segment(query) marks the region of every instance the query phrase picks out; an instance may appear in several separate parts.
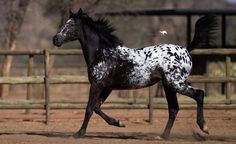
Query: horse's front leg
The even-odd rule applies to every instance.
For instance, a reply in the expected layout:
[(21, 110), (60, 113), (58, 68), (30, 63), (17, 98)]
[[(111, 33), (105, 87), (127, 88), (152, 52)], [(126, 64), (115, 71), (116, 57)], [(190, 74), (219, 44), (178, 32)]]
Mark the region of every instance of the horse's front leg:
[(88, 101), (86, 110), (84, 120), (82, 125), (79, 131), (72, 136), (76, 138), (82, 137), (86, 132), (86, 128), (87, 130), (88, 123), (92, 115), (96, 105), (98, 104), (98, 100), (102, 90), (102, 87), (97, 84), (92, 84), (90, 88), (89, 99)]
[(100, 97), (99, 98), (99, 104), (97, 105), (96, 106), (94, 110), (96, 114), (97, 114), (103, 118), (109, 125), (111, 125), (119, 127), (125, 127), (125, 126), (122, 122), (111, 117), (106, 114), (101, 110), (101, 106), (107, 98), (111, 92), (113, 90), (110, 88), (105, 88), (101, 93)]

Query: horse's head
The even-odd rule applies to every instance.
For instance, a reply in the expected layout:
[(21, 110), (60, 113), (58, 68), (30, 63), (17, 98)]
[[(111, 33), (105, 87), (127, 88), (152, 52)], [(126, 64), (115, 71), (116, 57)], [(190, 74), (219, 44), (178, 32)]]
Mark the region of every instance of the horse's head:
[(61, 27), (59, 31), (53, 38), (53, 43), (54, 45), (59, 47), (63, 44), (67, 42), (74, 41), (74, 40), (78, 40), (78, 37), (80, 21), (79, 19), (84, 15), (82, 9), (81, 9), (76, 13), (72, 13), (70, 9), (70, 14), (69, 18), (65, 24)]
[(70, 10), (70, 16), (66, 23), (61, 27), (59, 31), (53, 38), (53, 44), (58, 47), (67, 42), (73, 41), (78, 39), (82, 47), (86, 48), (90, 46), (91, 46), (91, 49), (99, 49), (94, 47), (101, 46), (101, 45), (108, 48), (114, 48), (118, 46), (123, 44), (123, 42), (121, 41), (114, 35), (112, 33), (115, 29), (110, 25), (108, 20), (99, 18), (101, 19), (94, 20), (85, 13), (84, 14), (81, 8), (77, 13), (72, 13)]

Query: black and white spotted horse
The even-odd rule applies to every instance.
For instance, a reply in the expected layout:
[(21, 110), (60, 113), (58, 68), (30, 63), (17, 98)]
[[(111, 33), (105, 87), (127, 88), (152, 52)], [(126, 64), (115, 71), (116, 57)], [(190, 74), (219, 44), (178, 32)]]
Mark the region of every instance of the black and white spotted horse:
[(91, 84), (88, 103), (87, 106), (84, 120), (81, 128), (78, 132), (74, 134), (74, 137), (80, 137), (84, 135), (90, 118), (94, 111), (104, 119), (108, 124), (120, 127), (125, 127), (120, 121), (110, 117), (102, 111), (100, 107), (108, 97), (112, 90), (129, 89), (136, 89), (150, 86), (162, 80), (168, 104), (169, 114), (169, 119), (162, 135), (163, 138), (168, 138), (172, 127), (179, 109), (176, 93), (179, 93), (193, 98), (197, 103), (197, 123), (203, 132), (208, 133), (208, 129), (205, 122), (203, 112), (203, 108), (204, 90), (196, 89), (187, 84), (186, 81), (191, 71), (192, 65), (192, 61), (188, 52), (194, 48), (204, 44), (205, 42), (210, 40), (212, 33), (216, 24), (215, 18), (210, 16), (205, 16), (197, 21), (195, 33), (193, 40), (187, 48), (181, 46), (170, 44), (155, 45), (143, 48), (128, 48), (112, 33), (114, 30), (109, 24), (108, 20), (102, 19), (94, 20), (86, 14), (81, 9), (76, 13), (72, 13), (71, 10), (69, 19), (65, 24), (53, 38), (53, 44), (59, 47), (63, 44), (70, 41), (79, 40), (82, 47), (88, 70), (88, 77)]

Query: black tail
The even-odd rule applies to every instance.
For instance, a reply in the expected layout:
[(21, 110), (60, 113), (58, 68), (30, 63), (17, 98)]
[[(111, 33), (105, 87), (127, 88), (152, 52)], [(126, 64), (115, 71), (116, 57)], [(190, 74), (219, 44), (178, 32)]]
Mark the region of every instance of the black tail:
[(202, 17), (196, 22), (195, 27), (195, 33), (193, 39), (189, 45), (188, 44), (187, 49), (189, 52), (195, 48), (210, 47), (214, 44), (215, 44), (215, 34), (218, 27), (217, 17), (213, 15), (209, 15)]

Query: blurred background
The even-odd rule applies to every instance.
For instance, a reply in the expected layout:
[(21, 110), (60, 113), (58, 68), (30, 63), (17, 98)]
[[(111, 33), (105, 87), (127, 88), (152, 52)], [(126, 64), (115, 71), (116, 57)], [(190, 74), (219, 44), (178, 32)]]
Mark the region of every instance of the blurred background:
[[(126, 16), (107, 16), (97, 15), (97, 13), (111, 12), (128, 10), (167, 9), (229, 9), (236, 8), (236, 0), (203, 0), (199, 1), (193, 0), (109, 0), (23, 0), (0, 0), (0, 7), (1, 11), (0, 16), (1, 21), (0, 28), (0, 50), (21, 50), (44, 49), (54, 48), (52, 44), (52, 38), (61, 26), (68, 18), (69, 9), (76, 12), (81, 8), (95, 19), (101, 17), (106, 17), (116, 29), (115, 34), (124, 42), (127, 47), (143, 47), (156, 44), (169, 43), (186, 46), (186, 17), (178, 16), (138, 16), (134, 17)], [(53, 68), (51, 72), (52, 75), (86, 75), (86, 67), (83, 56), (55, 56), (53, 60)], [(2, 76), (27, 76), (27, 56), (20, 56), (8, 57), (0, 56), (0, 63)], [(77, 98), (87, 100), (88, 85), (77, 84), (69, 85), (52, 85), (52, 95), (58, 99), (70, 99)], [(26, 93), (26, 85), (11, 85), (8, 91), (0, 91), (3, 99), (20, 99), (25, 97)], [(226, 46), (231, 47), (236, 45), (236, 17), (227, 17), (227, 33)], [(216, 76), (220, 76), (225, 75), (225, 69), (222, 61), (214, 61), (208, 68), (209, 75)], [(33, 75), (43, 75), (43, 58), (37, 55), (34, 60), (34, 68)], [(44, 87), (41, 85), (34, 85), (32, 93), (35, 99), (42, 99), (44, 96)], [(208, 91), (209, 95), (222, 95), (221, 88), (221, 84), (213, 84), (213, 87)], [(80, 49), (80, 43), (76, 41), (64, 45), (59, 49)], [(139, 90), (133, 95), (140, 97), (147, 95), (147, 91), (143, 90)], [(221, 47), (221, 33), (219, 32), (216, 39), (216, 47)], [(112, 94), (119, 98), (129, 94), (126, 93), (122, 95), (118, 91)], [(199, 16), (193, 16), (192, 21), (192, 29), (194, 29), (194, 25)], [(168, 34), (161, 37), (159, 31), (166, 30)], [(236, 76), (236, 67), (234, 65), (231, 74)], [(155, 85), (153, 91), (153, 95), (157, 96), (157, 90)], [(203, 75), (205, 71), (198, 73)]]

